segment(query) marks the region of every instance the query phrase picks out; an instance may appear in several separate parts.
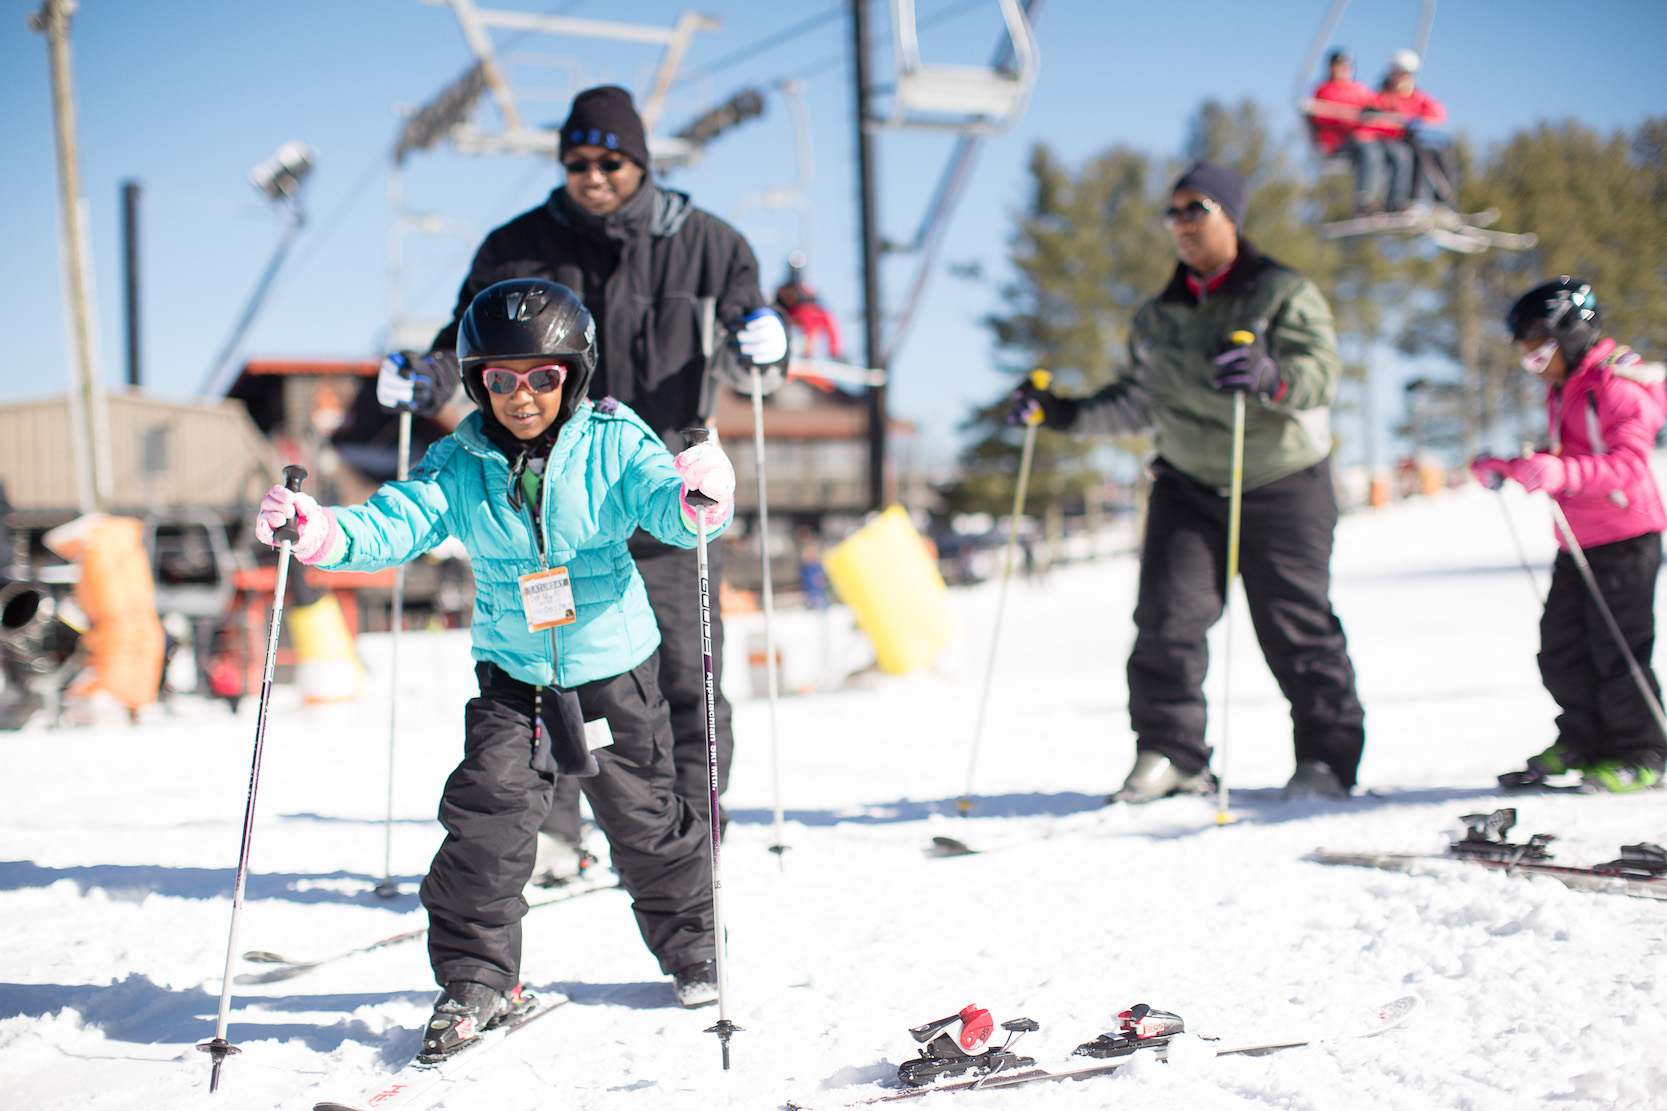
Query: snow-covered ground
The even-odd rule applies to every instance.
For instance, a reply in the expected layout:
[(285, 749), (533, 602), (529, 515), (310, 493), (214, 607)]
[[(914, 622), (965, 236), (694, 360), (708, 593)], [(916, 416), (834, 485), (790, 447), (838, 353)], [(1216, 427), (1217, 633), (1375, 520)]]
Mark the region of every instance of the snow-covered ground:
[[(574, 997), (430, 1102), (444, 1108), (773, 1109), (791, 1098), (834, 1103), (877, 1093), (914, 1048), (905, 1028), (975, 1004), (1042, 1024), (1021, 1046), (1046, 1064), (1114, 1025), (1115, 1013), (1139, 1001), (1183, 1014), (1194, 1031), (1237, 1039), (1338, 1028), (1364, 1007), (1414, 992), (1425, 1006), (1407, 1027), (1368, 1041), (1330, 1042), (1268, 1056), (1137, 1063), (1109, 1079), (929, 1098), (919, 1108), (1351, 1108), (1667, 1107), (1667, 904), (1471, 870), (1419, 877), (1304, 861), (1315, 848), (1439, 851), (1461, 815), (1502, 806), (1493, 778), (1549, 741), (1553, 709), (1535, 674), (1537, 607), (1496, 497), (1476, 488), (1347, 518), (1339, 528), (1334, 598), (1350, 639), (1369, 722), (1360, 798), (1282, 805), (1277, 794), (1293, 765), (1285, 706), (1262, 665), (1242, 606), (1234, 624), (1229, 770), (1236, 824), (1217, 825), (1213, 800), (1173, 799), (1140, 808), (1101, 808), (1133, 758), (1123, 687), (1135, 569), (1127, 557), (1068, 567), (1012, 588), (968, 819), (957, 818), (995, 606), (995, 584), (951, 592), (965, 636), (932, 673), (864, 679), (843, 690), (781, 701), (780, 775), (790, 853), (774, 856), (768, 711), (763, 700), (742, 700), (725, 867), (734, 1066), (722, 1072), (711, 1011), (677, 1009), (617, 890), (533, 911), (526, 921), (526, 979)], [(434, 992), (421, 942), (389, 946), (280, 983), (235, 989), (223, 1086), (208, 1096), (209, 1060), (192, 1047), (213, 1034), (255, 717), (182, 699), (174, 716), (123, 726), (0, 734), (0, 1105), (12, 1111), (121, 1108), (300, 1109), (369, 1092), (413, 1053)], [(413, 893), (380, 901), (387, 771), (387, 645), (367, 636), (368, 694), (356, 705), (313, 711), (280, 688), (271, 715), (240, 944), (300, 959), (326, 957), (425, 924)], [(401, 731), (395, 767), (394, 871), (412, 892), (441, 834), (431, 815), (458, 746), (471, 675), (463, 636), (413, 633), (401, 642)], [(1667, 840), (1667, 798), (1521, 796), (1518, 834), (1553, 832), (1564, 863), (1608, 861), (1623, 843)], [(1544, 505), (1516, 492), (1505, 499), (1543, 591), (1552, 547)], [(941, 832), (993, 851), (934, 859), (924, 849)], [(1214, 731), (1222, 724), (1220, 671), (1210, 678)]]

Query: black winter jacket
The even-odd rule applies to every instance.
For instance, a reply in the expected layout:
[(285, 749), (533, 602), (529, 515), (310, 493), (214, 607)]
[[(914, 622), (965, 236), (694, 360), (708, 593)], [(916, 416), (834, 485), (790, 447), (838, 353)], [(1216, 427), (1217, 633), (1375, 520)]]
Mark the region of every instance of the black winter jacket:
[[(431, 351), (456, 378), (455, 346), (459, 322), (474, 296), (491, 284), (513, 278), (540, 277), (572, 288), (591, 312), (597, 324), (598, 366), (588, 393), (594, 400), (610, 395), (630, 406), (675, 452), (685, 446), (681, 430), (710, 416), (715, 404), (715, 375), (737, 385), (748, 380), (728, 345), (728, 326), (765, 303), (760, 290), (756, 257), (742, 236), (724, 221), (693, 206), (688, 196), (647, 182), (615, 212), (597, 217), (569, 202), (560, 187), (542, 204), (489, 233), (478, 250), (458, 298), (451, 323), (436, 336)], [(709, 344), (704, 338), (706, 301), (714, 308)]]

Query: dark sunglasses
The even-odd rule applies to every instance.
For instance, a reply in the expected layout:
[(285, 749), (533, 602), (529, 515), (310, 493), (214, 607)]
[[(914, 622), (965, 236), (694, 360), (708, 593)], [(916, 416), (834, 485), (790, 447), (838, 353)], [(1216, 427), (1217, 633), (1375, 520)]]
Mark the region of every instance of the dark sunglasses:
[(1195, 224), (1204, 220), (1209, 214), (1220, 211), (1221, 207), (1218, 203), (1208, 200), (1194, 200), (1181, 207), (1172, 206), (1165, 209), (1163, 215), (1163, 221), (1166, 226), (1173, 226), (1177, 224)]
[(562, 162), (567, 175), (581, 175), (589, 173), (593, 167), (600, 170), (605, 174), (610, 174), (620, 171), (626, 164), (626, 159), (615, 156), (611, 156), (597, 160), (576, 159)]
[(567, 369), (560, 365), (551, 365), (522, 372), (501, 368), (484, 368), (483, 373), (484, 384), (489, 392), (499, 395), (511, 395), (524, 385), (534, 393), (541, 394), (553, 392), (561, 388)]

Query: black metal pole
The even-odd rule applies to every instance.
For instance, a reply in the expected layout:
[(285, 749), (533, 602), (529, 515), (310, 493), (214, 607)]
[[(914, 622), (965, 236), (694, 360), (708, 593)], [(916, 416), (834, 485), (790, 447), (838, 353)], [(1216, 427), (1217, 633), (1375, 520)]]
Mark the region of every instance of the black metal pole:
[(141, 185), (130, 178), (122, 183), (122, 219), (125, 292), (127, 379), (129, 386), (137, 389), (141, 382), (141, 372), (138, 273), (138, 214)]
[[(882, 363), (881, 306), (879, 279), (880, 238), (878, 230), (872, 134), (868, 125), (870, 114), (870, 85), (868, 67), (868, 0), (852, 0), (852, 19), (856, 128), (865, 350), (865, 366), (886, 370)], [(869, 385), (867, 396), (869, 504), (875, 510), (883, 507), (885, 496), (887, 385)]]

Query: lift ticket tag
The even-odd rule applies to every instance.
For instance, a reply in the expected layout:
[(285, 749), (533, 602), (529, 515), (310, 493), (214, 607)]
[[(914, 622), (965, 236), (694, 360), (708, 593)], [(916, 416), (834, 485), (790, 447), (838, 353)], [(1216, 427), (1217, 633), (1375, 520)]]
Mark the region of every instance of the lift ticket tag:
[(559, 567), (523, 575), (519, 581), (522, 600), (530, 632), (539, 632), (576, 621), (575, 603), (567, 568)]

